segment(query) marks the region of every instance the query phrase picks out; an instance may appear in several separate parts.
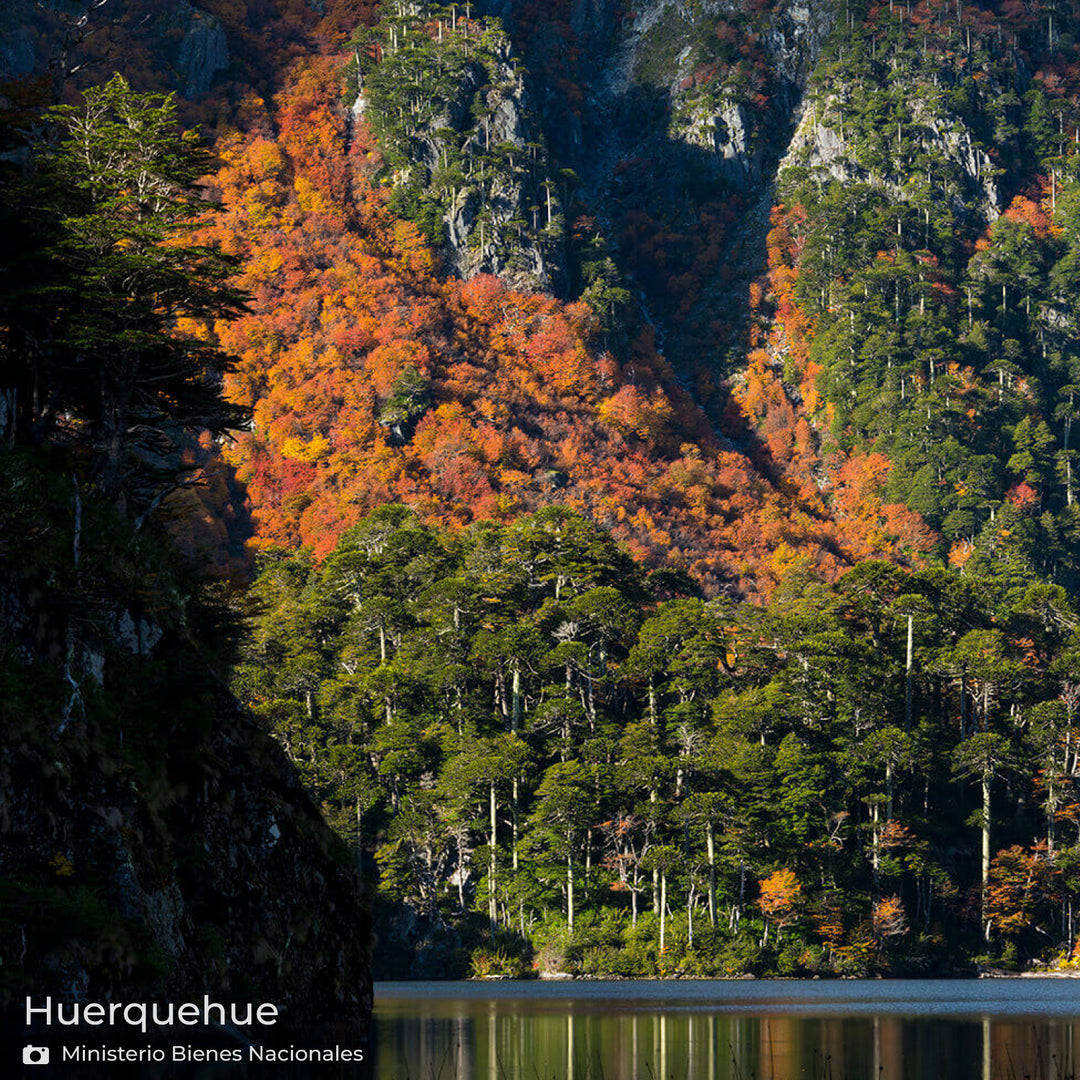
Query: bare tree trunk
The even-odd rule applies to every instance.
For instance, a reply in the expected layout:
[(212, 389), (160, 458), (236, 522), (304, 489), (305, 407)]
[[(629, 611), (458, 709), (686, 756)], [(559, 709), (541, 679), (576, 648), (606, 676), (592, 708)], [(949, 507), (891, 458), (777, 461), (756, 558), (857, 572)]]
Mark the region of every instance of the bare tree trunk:
[(496, 930), (497, 922), (496, 877), (497, 872), (496, 857), (497, 829), (497, 812), (495, 783), (491, 782), (489, 790), (490, 834), (489, 894), (488, 900), (490, 929), (493, 934)]
[(709, 888), (708, 897), (710, 924), (715, 928), (717, 924), (716, 897), (715, 837), (713, 823), (709, 821), (706, 828), (707, 853), (709, 868)]
[(662, 957), (665, 950), (666, 912), (666, 872), (660, 874), (660, 928), (659, 951)]
[(516, 872), (518, 868), (519, 816), (519, 779), (516, 775), (513, 779), (512, 796), (512, 869)]
[(880, 865), (880, 830), (879, 826), (880, 814), (880, 808), (876, 798), (871, 807), (872, 843), (871, 860), (875, 887), (877, 891)]
[(1073, 495), (1071, 465), (1069, 446), (1072, 422), (1070, 417), (1067, 417), (1064, 422), (1063, 445), (1065, 464), (1067, 505), (1071, 506), (1073, 502)]
[(907, 643), (905, 689), (905, 729), (910, 732), (913, 722), (913, 694), (914, 690), (913, 673), (913, 615), (909, 614), (907, 624)]
[(990, 864), (990, 796), (991, 776), (989, 772), (984, 772), (982, 776), (982, 807), (983, 817), (982, 821), (981, 864), (981, 911), (986, 938), (989, 938), (989, 926), (987, 918), (988, 884)]
[(567, 873), (567, 911), (568, 929), (572, 931), (574, 924), (574, 883), (573, 874), (572, 857), (568, 852), (566, 861)]
[(584, 896), (587, 903), (589, 896), (589, 889), (591, 865), (592, 827), (587, 829), (586, 836), (585, 866), (584, 875)]
[(512, 673), (512, 690), (511, 731), (516, 734), (520, 729), (521, 710), (521, 673), (520, 666), (515, 663)]

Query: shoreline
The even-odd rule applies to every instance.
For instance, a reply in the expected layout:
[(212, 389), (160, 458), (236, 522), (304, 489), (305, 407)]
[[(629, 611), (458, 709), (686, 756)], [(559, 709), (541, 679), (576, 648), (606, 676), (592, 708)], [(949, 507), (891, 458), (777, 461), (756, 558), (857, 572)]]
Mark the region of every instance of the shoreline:
[(720, 983), (725, 984), (743, 982), (825, 983), (860, 982), (972, 982), (990, 980), (1029, 979), (1080, 979), (1080, 971), (1031, 970), (1019, 972), (1009, 972), (998, 970), (987, 970), (970, 973), (939, 973), (926, 975), (806, 976), (759, 976), (748, 974), (726, 977), (645, 976), (639, 977), (578, 975), (567, 973), (547, 973), (526, 977), (493, 976), (454, 978), (399, 978), (377, 977), (375, 983), (427, 984), (454, 983), (482, 984), (487, 983), (549, 984), (556, 983), (605, 983), (609, 982), (650, 984), (655, 983)]

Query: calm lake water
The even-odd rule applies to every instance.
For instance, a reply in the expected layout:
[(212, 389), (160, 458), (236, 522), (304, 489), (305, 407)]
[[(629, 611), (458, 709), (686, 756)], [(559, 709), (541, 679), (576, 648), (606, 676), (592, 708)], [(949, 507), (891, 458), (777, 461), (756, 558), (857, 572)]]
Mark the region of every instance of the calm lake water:
[(1080, 1080), (1080, 980), (1024, 979), (958, 981), (852, 981), (379, 983), (375, 991), (375, 1018), (369, 1066), (377, 1080), (611, 1080), (797, 1080), (1023, 1080)]

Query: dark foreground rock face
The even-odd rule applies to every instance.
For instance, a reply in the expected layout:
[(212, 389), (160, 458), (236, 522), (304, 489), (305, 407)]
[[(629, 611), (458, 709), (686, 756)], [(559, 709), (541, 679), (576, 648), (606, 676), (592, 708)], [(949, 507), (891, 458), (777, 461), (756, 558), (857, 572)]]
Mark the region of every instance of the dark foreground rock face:
[(129, 520), (87, 498), (73, 515), (70, 478), (11, 453), (0, 455), (0, 664), (0, 1004), (10, 1009), (30, 995), (69, 1001), (203, 1001), (274, 1003), (281, 1017), (276, 1031), (358, 1038), (371, 1011), (370, 916), (350, 850), (329, 829), (280, 746), (245, 715), (222, 683), (231, 635), (225, 609), (204, 600), (204, 587), (182, 572), (168, 536), (138, 531)]
[(0, 749), (0, 969), (9, 1006), (29, 993), (73, 1000), (203, 1000), (271, 1002), (279, 1007), (282, 1027), (321, 1034), (362, 1032), (371, 1011), (371, 985), (368, 966), (369, 918), (349, 856), (322, 820), (278, 746), (241, 717), (225, 711), (204, 741), (167, 757), (165, 768), (151, 779), (86, 739), (82, 724), (71, 725), (50, 754), (28, 740), (6, 739)]

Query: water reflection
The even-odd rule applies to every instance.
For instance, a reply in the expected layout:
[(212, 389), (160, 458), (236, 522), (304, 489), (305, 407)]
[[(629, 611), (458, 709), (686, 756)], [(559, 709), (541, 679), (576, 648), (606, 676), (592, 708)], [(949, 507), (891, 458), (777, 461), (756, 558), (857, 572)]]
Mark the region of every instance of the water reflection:
[(372, 1041), (372, 1075), (380, 1080), (563, 1080), (659, 1080), (706, 1077), (722, 1080), (933, 1080), (1036, 1080), (1075, 1080), (1077, 1067), (1074, 1049), (1080, 1018), (1072, 986), (1034, 986), (1020, 980), (1008, 983), (832, 984), (824, 994), (817, 983), (806, 993), (799, 984), (784, 983), (778, 996), (745, 984), (640, 984), (585, 984), (585, 989), (464, 984), (455, 989), (439, 984), (377, 991), (376, 1023)]

